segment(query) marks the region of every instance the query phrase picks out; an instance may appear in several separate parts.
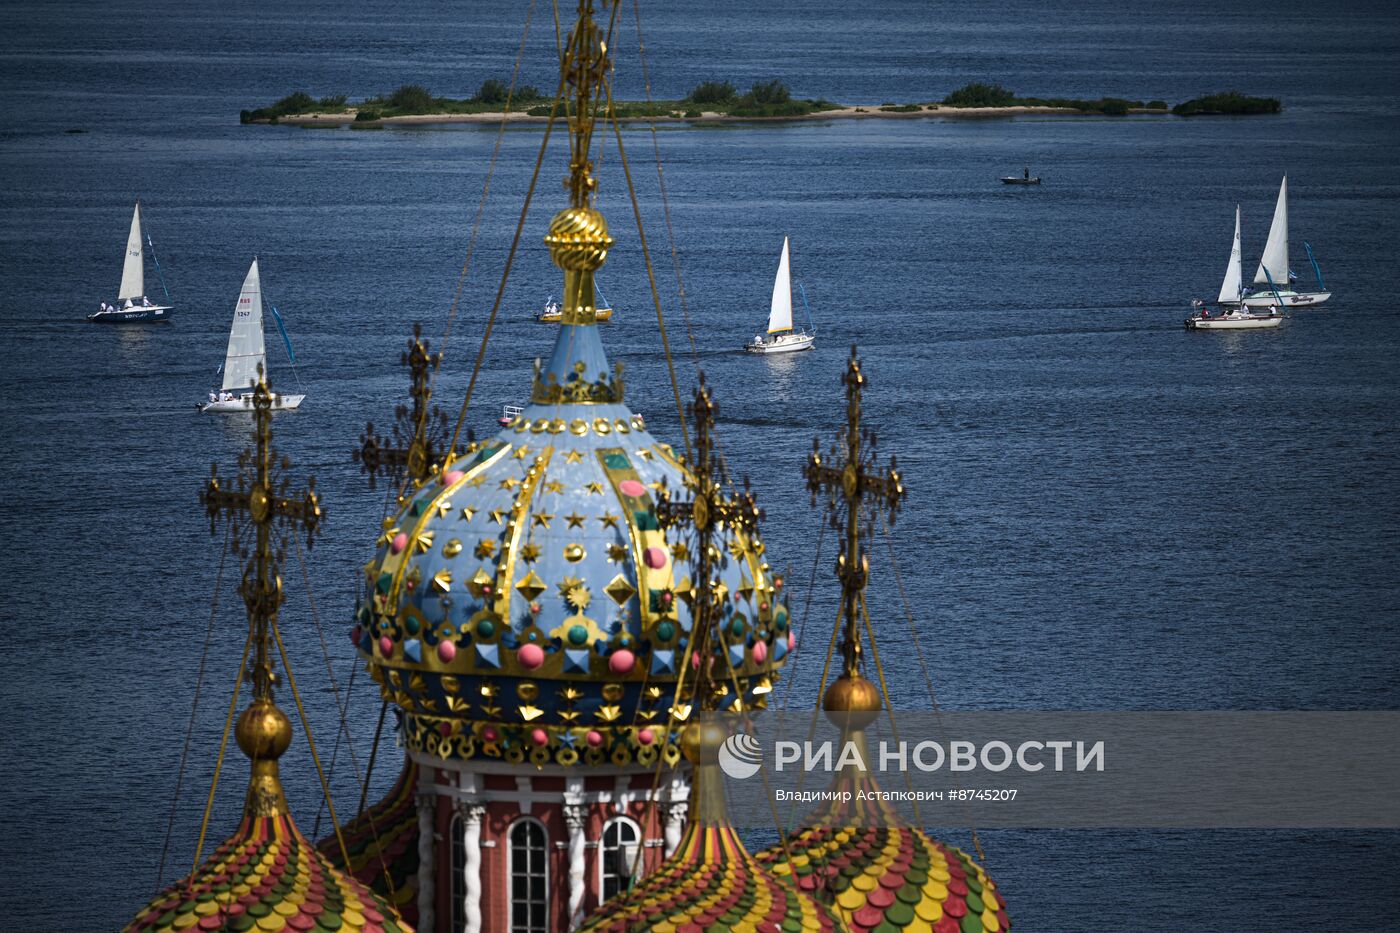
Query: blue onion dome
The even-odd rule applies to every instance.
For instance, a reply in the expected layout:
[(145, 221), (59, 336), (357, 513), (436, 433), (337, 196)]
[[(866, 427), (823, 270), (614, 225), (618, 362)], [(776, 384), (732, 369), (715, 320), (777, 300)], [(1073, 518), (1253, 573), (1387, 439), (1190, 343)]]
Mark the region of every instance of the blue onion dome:
[[(652, 436), (625, 403), (621, 367), (610, 367), (594, 319), (592, 276), (612, 242), (602, 217), (589, 207), (573, 207), (556, 216), (546, 241), (565, 278), (563, 320), (547, 364), (537, 363), (530, 404), (492, 439), (473, 443), (438, 476), (408, 491), (398, 514), (386, 520), (374, 557), (366, 567), (367, 596), (351, 635), (385, 696), (403, 709), (407, 747), (445, 759), (487, 758), (566, 765), (678, 762), (680, 754), (666, 727), (691, 628), (690, 527), (663, 528), (656, 512), (664, 492), (689, 500), (687, 467), (672, 447)], [(761, 708), (792, 643), (787, 609), (758, 536), (721, 526), (715, 538), (723, 638), (715, 640), (714, 672), (730, 686), (724, 708)]]

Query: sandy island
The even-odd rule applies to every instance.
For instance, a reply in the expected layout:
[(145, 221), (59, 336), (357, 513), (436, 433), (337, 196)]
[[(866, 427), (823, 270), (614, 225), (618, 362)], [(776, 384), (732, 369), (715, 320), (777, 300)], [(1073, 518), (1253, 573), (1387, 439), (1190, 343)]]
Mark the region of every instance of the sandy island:
[[(738, 116), (711, 111), (702, 112), (700, 116), (669, 115), (641, 116), (619, 116), (617, 121), (626, 123), (645, 122), (722, 123), (782, 122), (839, 119), (888, 118), (897, 119), (946, 118), (984, 118), (1036, 114), (1090, 116), (1104, 116), (1098, 112), (1065, 107), (1019, 105), (1002, 107), (955, 107), (943, 105), (925, 105), (916, 110), (888, 110), (875, 105), (842, 107), (799, 115), (767, 116)], [(281, 116), (276, 123), (303, 126), (339, 126), (351, 124), (360, 127), (442, 124), (499, 123), (504, 119), (509, 123), (545, 123), (549, 118), (520, 112), (444, 113), (391, 116), (369, 121), (356, 121), (357, 109), (349, 108), (334, 114), (319, 112)], [(1129, 108), (1129, 114), (1171, 115), (1167, 109)], [(263, 119), (250, 121), (254, 123), (269, 123), (273, 121)]]

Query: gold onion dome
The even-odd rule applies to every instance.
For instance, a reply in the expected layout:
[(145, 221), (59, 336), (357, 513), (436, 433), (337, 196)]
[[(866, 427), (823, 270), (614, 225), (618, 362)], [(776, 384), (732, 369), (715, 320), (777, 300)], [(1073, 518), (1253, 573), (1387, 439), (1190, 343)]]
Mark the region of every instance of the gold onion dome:
[(254, 763), (239, 829), (190, 876), (177, 882), (153, 899), (125, 929), (130, 933), (149, 931), (242, 931), (308, 933), (397, 933), (410, 931), (393, 909), (352, 878), (341, 872), (299, 832), (287, 809), (278, 774), (277, 759), (290, 744), (291, 728), (286, 716), (268, 699), (257, 699), (241, 715), (235, 732), (239, 745)]
[(725, 815), (724, 792), (715, 753), (728, 733), (714, 721), (688, 725), (682, 745), (697, 772), (686, 829), (674, 855), (626, 893), (608, 901), (588, 918), (582, 930), (605, 933), (695, 933), (727, 929), (790, 933), (839, 929), (831, 912), (788, 879), (770, 874), (747, 850)]
[[(624, 403), (621, 367), (610, 367), (595, 325), (592, 277), (612, 243), (602, 216), (590, 206), (574, 206), (555, 215), (546, 242), (566, 277), (562, 324), (548, 363), (537, 366), (530, 404), (493, 438), (470, 445), (437, 476), (416, 483), (404, 496), (399, 512), (385, 522), (375, 556), (365, 568), (367, 596), (350, 635), (384, 694), (404, 710), (407, 748), (443, 759), (495, 759), (563, 764), (678, 763), (680, 752), (664, 728), (671, 714), (677, 677), (691, 636), (694, 583), (688, 573), (694, 534), (663, 527), (657, 513), (670, 493), (681, 495), (696, 479), (669, 445), (659, 442)], [(723, 709), (760, 708), (793, 642), (780, 582), (770, 571), (758, 533), (715, 522), (712, 557), (721, 636), (712, 640), (715, 670), (736, 672), (738, 690), (723, 699)]]
[[(419, 857), (417, 844), (419, 828), (415, 799), (419, 772), (417, 764), (407, 757), (399, 777), (386, 796), (340, 828), (349, 860), (349, 874), (396, 908), (405, 919), (416, 924)], [(345, 860), (337, 837), (333, 834), (316, 843), (319, 850), (338, 869), (346, 871)]]

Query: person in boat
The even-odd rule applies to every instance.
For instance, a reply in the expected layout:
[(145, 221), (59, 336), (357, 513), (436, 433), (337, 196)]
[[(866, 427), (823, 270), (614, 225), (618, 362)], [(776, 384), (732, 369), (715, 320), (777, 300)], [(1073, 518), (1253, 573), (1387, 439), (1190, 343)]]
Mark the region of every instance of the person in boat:
[(104, 299), (100, 304), (99, 313), (104, 313), (108, 312), (108, 306)]
[(754, 339), (754, 343), (756, 346), (760, 346), (764, 344), (764, 339), (762, 334), (756, 334)]
[(1023, 171), (1023, 178), (1028, 181), (1030, 177), (1029, 172), (1029, 168), (1024, 166)]
[(143, 295), (141, 301), (142, 299), (142, 307), (152, 307), (151, 303), (147, 297)]
[(124, 306), (124, 309), (132, 309), (132, 302), (130, 298), (126, 298)]
[(208, 392), (209, 402), (212, 404), (219, 400), (218, 395), (212, 390)]

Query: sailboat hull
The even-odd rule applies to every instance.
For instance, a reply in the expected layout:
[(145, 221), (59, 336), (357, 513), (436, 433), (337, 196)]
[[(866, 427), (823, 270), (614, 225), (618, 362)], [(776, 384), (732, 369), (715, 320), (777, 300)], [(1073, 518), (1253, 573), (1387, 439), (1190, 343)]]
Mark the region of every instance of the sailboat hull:
[(1234, 317), (1201, 318), (1197, 317), (1188, 318), (1185, 323), (1188, 330), (1233, 330), (1277, 328), (1285, 318), (1275, 315), (1270, 316), (1256, 315), (1239, 315)]
[[(204, 403), (199, 406), (199, 410), (203, 413), (216, 413), (220, 414), (237, 413), (246, 413), (252, 411), (252, 393), (245, 393), (234, 399)], [(272, 410), (288, 410), (297, 409), (306, 396), (302, 394), (290, 395), (274, 394), (272, 396)]]
[(768, 340), (753, 340), (745, 348), (747, 352), (763, 354), (772, 354), (796, 352), (813, 349), (816, 334), (800, 333), (778, 335)]
[(93, 322), (117, 324), (163, 322), (169, 321), (172, 317), (173, 307), (169, 306), (143, 306), (126, 309), (118, 309), (104, 312), (100, 311), (89, 314), (86, 319)]
[[(1291, 290), (1281, 290), (1278, 295), (1285, 307), (1302, 307), (1321, 304), (1325, 302), (1331, 297), (1331, 293), (1326, 291), (1312, 292), (1299, 292)], [(1267, 307), (1277, 303), (1272, 291), (1262, 291), (1243, 296), (1242, 304), (1247, 307)]]

